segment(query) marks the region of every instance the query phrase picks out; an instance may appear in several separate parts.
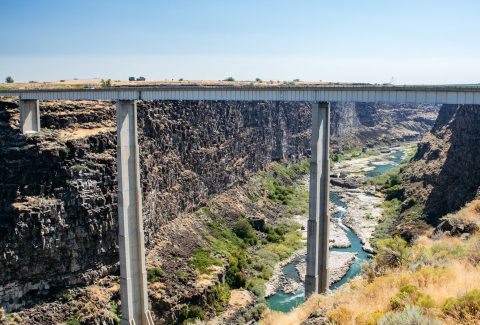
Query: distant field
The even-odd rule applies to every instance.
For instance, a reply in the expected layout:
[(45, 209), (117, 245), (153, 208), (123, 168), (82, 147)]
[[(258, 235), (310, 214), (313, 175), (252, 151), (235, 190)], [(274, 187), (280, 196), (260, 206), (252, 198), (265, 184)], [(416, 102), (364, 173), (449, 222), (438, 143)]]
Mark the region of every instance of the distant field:
[[(118, 87), (127, 86), (131, 87), (136, 86), (167, 86), (171, 85), (198, 86), (253, 86), (257, 87), (276, 86), (308, 86), (336, 84), (348, 85), (348, 83), (307, 82), (299, 81), (264, 81), (224, 81), (202, 80), (178, 80), (126, 81), (112, 81), (112, 87)], [(12, 83), (10, 84), (4, 83), (0, 85), (0, 90), (19, 89), (47, 89), (70, 88), (81, 88), (88, 87), (101, 88), (101, 79), (89, 79), (87, 80), (72, 80), (49, 82)]]

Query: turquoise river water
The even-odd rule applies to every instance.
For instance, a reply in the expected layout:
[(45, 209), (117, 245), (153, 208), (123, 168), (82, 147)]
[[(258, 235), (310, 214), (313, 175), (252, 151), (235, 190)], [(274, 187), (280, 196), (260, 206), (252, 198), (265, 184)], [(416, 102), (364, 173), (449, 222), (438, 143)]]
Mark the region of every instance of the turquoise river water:
[[(357, 253), (357, 257), (343, 278), (330, 286), (331, 291), (342, 285), (352, 278), (359, 274), (361, 270), (361, 264), (371, 256), (363, 250), (361, 241), (355, 233), (348, 227), (342, 224), (342, 220), (345, 215), (347, 206), (341, 199), (336, 192), (330, 192), (330, 201), (338, 207), (338, 211), (331, 217), (338, 219), (338, 223), (344, 230), (351, 244), (349, 248), (331, 248), (330, 251), (345, 252), (353, 252)], [(283, 268), (282, 271), (285, 277), (290, 278), (301, 284), (299, 290), (293, 294), (289, 294), (279, 291), (266, 299), (270, 309), (285, 312), (287, 312), (304, 302), (304, 295), (305, 291), (302, 278), (301, 280), (296, 269), (297, 264), (305, 261), (305, 255), (297, 258)], [(373, 177), (386, 172), (396, 166), (400, 164), (404, 156), (404, 150), (392, 150), (391, 155), (387, 158), (391, 161), (387, 164), (376, 166), (374, 163), (369, 165), (375, 168), (365, 174), (368, 177)], [(378, 160), (374, 160), (376, 163)]]

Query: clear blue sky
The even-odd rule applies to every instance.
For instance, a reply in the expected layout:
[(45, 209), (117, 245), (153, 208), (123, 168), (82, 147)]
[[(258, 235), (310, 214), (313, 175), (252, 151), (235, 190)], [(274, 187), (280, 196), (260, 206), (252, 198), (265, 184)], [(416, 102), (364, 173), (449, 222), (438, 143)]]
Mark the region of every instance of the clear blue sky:
[(0, 0), (1, 21), (0, 36), (0, 79), (11, 74), (17, 81), (70, 79), (99, 77), (125, 80), (130, 76), (142, 75), (149, 79), (221, 79), (231, 76), (239, 80), (249, 80), (259, 77), (266, 80), (290, 80), (297, 78), (304, 80), (390, 82), (392, 76), (396, 84), (411, 83), (480, 83), (480, 0), (472, 0), (207, 0)]

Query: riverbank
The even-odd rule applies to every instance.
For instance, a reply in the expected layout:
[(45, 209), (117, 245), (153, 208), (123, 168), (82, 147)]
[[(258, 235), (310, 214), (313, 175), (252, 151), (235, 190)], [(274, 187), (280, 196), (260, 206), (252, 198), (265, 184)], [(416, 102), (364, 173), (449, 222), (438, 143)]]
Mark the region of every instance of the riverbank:
[[(333, 290), (361, 272), (361, 265), (373, 250), (369, 242), (382, 214), (381, 205), (383, 201), (382, 195), (376, 192), (373, 186), (364, 186), (365, 180), (371, 175), (381, 174), (399, 164), (405, 156), (406, 147), (394, 147), (388, 152), (380, 153), (376, 155), (339, 162), (334, 165), (332, 170), (330, 215), (330, 247), (331, 251), (329, 261), (330, 283)], [(306, 267), (305, 259), (306, 249), (299, 250), (290, 258), (278, 264), (271, 280), (267, 284), (268, 301), (271, 309), (283, 311), (287, 311), (302, 302), (304, 290), (303, 283)], [(302, 240), (306, 242), (308, 216), (295, 215), (294, 220), (302, 225)], [(308, 185), (308, 176), (304, 180), (304, 186)], [(292, 263), (294, 272), (292, 275)]]
[[(382, 153), (376, 156), (346, 161), (335, 164), (332, 170), (332, 174), (340, 175), (337, 180), (331, 188), (332, 191), (337, 193), (346, 206), (345, 216), (342, 223), (352, 230), (359, 238), (363, 246), (362, 247), (366, 252), (373, 253), (373, 248), (371, 247), (370, 240), (382, 215), (382, 209), (383, 195), (377, 192), (374, 186), (362, 185), (368, 177), (377, 176), (400, 164), (406, 155), (407, 146), (401, 147), (393, 147), (389, 153)], [(342, 186), (338, 185), (346, 184)]]

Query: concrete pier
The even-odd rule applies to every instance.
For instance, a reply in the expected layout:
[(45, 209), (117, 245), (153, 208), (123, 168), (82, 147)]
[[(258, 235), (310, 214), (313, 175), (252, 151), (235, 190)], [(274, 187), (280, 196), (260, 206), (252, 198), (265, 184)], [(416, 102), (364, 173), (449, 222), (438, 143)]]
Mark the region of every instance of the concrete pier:
[(328, 289), (328, 266), (329, 244), (329, 216), (328, 212), (329, 198), (329, 158), (330, 118), (330, 104), (327, 102), (314, 102), (312, 105), (312, 128), (311, 151), (310, 178), (309, 209), (309, 213), (307, 243), (307, 268), (305, 282), (305, 294), (306, 298), (314, 293), (325, 293)]
[(20, 100), (20, 128), (23, 134), (36, 133), (40, 131), (40, 117), (39, 104), (39, 100)]
[(139, 157), (139, 152), (137, 130), (137, 108), (136, 101), (130, 100), (119, 100), (116, 105), (117, 137), (117, 158), (118, 192), (119, 239), (120, 261), (120, 275), (122, 316), (121, 325), (154, 325), (148, 309), (147, 279), (146, 274), (144, 240), (142, 213), (142, 200), (140, 180)]

